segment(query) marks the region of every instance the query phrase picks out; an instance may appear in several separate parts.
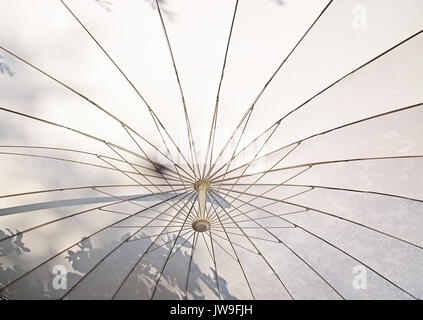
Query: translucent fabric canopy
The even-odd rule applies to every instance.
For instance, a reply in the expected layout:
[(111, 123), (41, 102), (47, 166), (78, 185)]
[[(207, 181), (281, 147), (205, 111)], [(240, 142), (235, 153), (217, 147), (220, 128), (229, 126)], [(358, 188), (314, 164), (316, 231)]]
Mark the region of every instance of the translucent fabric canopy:
[(423, 37), (423, 0), (313, 0), (158, 0), (62, 0), (0, 0), (0, 295), (8, 299), (421, 299), (423, 295)]

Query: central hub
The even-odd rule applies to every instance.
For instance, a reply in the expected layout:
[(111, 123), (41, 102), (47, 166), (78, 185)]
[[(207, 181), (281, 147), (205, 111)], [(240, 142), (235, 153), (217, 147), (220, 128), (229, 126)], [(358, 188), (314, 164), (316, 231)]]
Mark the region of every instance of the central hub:
[(199, 206), (198, 215), (197, 219), (205, 219), (206, 217), (206, 208), (207, 194), (210, 189), (210, 184), (208, 180), (206, 180), (200, 179), (195, 182), (194, 187), (197, 193), (197, 197)]
[(199, 179), (194, 183), (194, 187), (197, 192), (197, 193), (201, 190), (205, 190), (206, 192), (207, 193), (210, 189), (210, 182), (207, 180), (203, 179)]
[(210, 230), (211, 224), (209, 220), (207, 219), (201, 218), (193, 221), (192, 226), (193, 229), (198, 232), (205, 232)]

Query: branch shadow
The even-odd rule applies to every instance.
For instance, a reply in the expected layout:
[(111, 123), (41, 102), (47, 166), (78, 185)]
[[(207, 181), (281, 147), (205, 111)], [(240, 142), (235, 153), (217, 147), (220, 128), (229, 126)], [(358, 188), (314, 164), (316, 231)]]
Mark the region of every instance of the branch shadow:
[[(5, 288), (7, 284), (18, 278), (27, 271), (18, 265), (7, 266), (0, 263), (0, 297), (4, 299), (26, 299), (30, 300), (47, 299), (55, 299), (62, 297), (76, 283), (81, 280), (82, 276), (87, 275), (99, 261), (100, 261), (111, 252), (101, 247), (95, 248), (89, 238), (83, 238), (74, 250), (67, 250), (65, 258), (72, 267), (72, 271), (67, 271), (66, 278), (68, 285), (66, 289), (54, 289), (53, 280), (58, 275), (47, 268), (39, 268), (35, 275), (30, 273), (17, 281), (10, 286)], [(131, 281), (125, 281), (125, 292), (131, 293), (121, 298), (126, 299), (147, 299), (166, 296), (165, 300), (172, 300), (185, 299), (181, 294), (186, 291), (187, 285), (188, 268), (182, 265), (178, 270), (165, 271), (159, 282), (160, 273), (163, 267), (163, 262), (167, 260), (176, 237), (167, 235), (161, 238), (164, 245), (157, 244), (156, 248), (144, 256), (138, 264), (135, 273), (131, 275)], [(209, 270), (202, 271), (199, 265), (192, 261), (191, 263), (189, 292), (195, 300), (208, 299), (200, 286), (205, 285), (216, 297), (220, 296), (215, 282), (219, 280), (219, 288), (222, 298), (236, 300), (227, 287), (227, 280), (220, 276), (216, 279), (216, 273), (212, 266)], [(21, 255), (31, 251), (23, 242), (23, 234), (0, 242), (0, 257), (6, 257), (11, 254)], [(180, 261), (191, 261), (191, 255), (190, 250), (174, 250), (182, 244), (177, 244), (174, 249), (172, 258), (168, 261), (175, 259), (178, 267)], [(110, 269), (100, 274), (102, 283), (116, 283), (116, 270)], [(92, 287), (90, 292), (84, 292), (84, 299), (102, 299), (111, 297)], [(149, 247), (154, 242), (146, 233), (139, 233), (131, 242), (144, 241), (143, 246)], [(136, 246), (128, 246), (124, 248), (125, 243), (122, 247), (126, 255), (137, 257), (140, 253)], [(127, 274), (131, 271), (133, 266), (122, 261), (115, 267), (124, 269), (122, 273)], [(126, 233), (117, 240), (111, 241), (111, 248), (117, 247), (131, 235)], [(14, 234), (10, 229), (0, 230), (0, 236), (5, 237)], [(189, 248), (193, 245), (187, 241), (182, 248)], [(187, 275), (181, 278), (180, 274)], [(123, 281), (120, 276), (119, 282)], [(163, 281), (167, 285), (162, 285)]]
[(13, 77), (15, 73), (11, 70), (10, 66), (5, 62), (2, 62), (3, 58), (0, 54), (0, 73), (8, 76)]

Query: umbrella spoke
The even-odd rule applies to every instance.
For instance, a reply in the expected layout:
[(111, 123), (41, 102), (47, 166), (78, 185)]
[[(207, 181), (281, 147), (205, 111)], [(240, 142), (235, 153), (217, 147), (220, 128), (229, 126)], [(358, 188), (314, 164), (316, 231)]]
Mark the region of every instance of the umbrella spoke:
[[(270, 228), (267, 228), (254, 220), (251, 220), (256, 224), (260, 227), (260, 228), (265, 230), (268, 233), (274, 238), (277, 240), (273, 242), (275, 242), (280, 243), (286, 247), (289, 250), (301, 261), (305, 264), (321, 279), (334, 291), (343, 299), (345, 298), (317, 271), (290, 247), (278, 237), (268, 230)], [(262, 241), (264, 240), (267, 241), (271, 241), (264, 239), (260, 238), (251, 236), (246, 236), (245, 234), (245, 237), (250, 238), (255, 238)], [(278, 274), (272, 269), (276, 276)]]
[(362, 193), (372, 194), (385, 196), (398, 198), (401, 199), (419, 202), (423, 202), (423, 200), (403, 196), (390, 193), (379, 192), (367, 190), (359, 190), (346, 188), (334, 187), (318, 185), (311, 185), (291, 184), (284, 184), (287, 186), (292, 186), (297, 187), (295, 186), (302, 187), (307, 187), (319, 189), (335, 190), (351, 192)]
[[(186, 239), (184, 241), (171, 255), (169, 258), (170, 261), (182, 247), (184, 247), (185, 244), (189, 241), (191, 237), (195, 235), (195, 232), (192, 232), (190, 236)], [(192, 230), (192, 228), (190, 227), (186, 227), (188, 228)]]
[[(247, 239), (255, 249), (274, 274), (277, 278), (291, 299), (295, 299), (294, 298), (280, 277), (275, 271), (274, 269), (255, 244), (250, 238), (243, 230), (238, 224), (235, 220), (231, 219), (232, 221), (239, 229), (245, 236)], [(230, 217), (226, 211), (224, 207), (219, 204), (221, 207), (224, 213)], [(213, 190), (211, 190), (212, 197), (215, 198)]]
[[(97, 191), (110, 196), (117, 199), (121, 200), (125, 200), (124, 198), (117, 196), (114, 195), (110, 193), (103, 191), (96, 189), (98, 188), (93, 188), (93, 190)], [(127, 202), (143, 208), (145, 208), (146, 207), (133, 201), (127, 201)], [(158, 198), (162, 201), (167, 201), (166, 199)], [(159, 212), (161, 212), (155, 209), (150, 209), (153, 211)], [(171, 217), (173, 216), (167, 215)], [(180, 199), (178, 202), (181, 201)], [(175, 203), (174, 201), (171, 202)], [(102, 208), (101, 210), (103, 210)]]
[[(292, 49), (289, 53), (283, 60), (276, 70), (271, 76), (254, 100), (251, 106), (247, 110), (241, 119), (239, 126), (248, 115), (248, 119), (249, 118), (257, 102), (260, 98), (268, 86), (272, 81), (277, 74), (282, 68), (283, 66), (290, 57), (308, 34), (312, 29), (321, 17), (329, 7), (334, 0), (330, 0), (317, 17), (306, 31)], [(209, 174), (217, 163), (218, 157), (211, 168), (210, 167)], [(238, 138), (237, 147), (241, 141), (242, 135)], [(227, 145), (232, 138), (235, 132), (228, 141), (224, 148), (225, 149)], [(248, 122), (245, 124), (244, 131)], [(223, 153), (223, 149), (222, 151), (221, 153)], [(229, 160), (232, 161), (233, 159)]]
[(298, 168), (309, 167), (309, 168), (321, 165), (334, 164), (363, 161), (386, 160), (409, 159), (416, 159), (423, 158), (423, 155), (418, 154), (414, 155), (395, 156), (373, 157), (366, 157), (358, 158), (344, 159), (340, 159), (328, 161), (313, 162), (290, 166), (273, 169), (268, 170), (250, 174), (246, 174), (246, 175), (228, 178), (220, 180), (214, 181), (214, 183), (236, 179), (244, 177), (248, 177), (260, 174), (265, 174), (292, 169)]
[[(243, 136), (247, 125), (250, 119), (251, 114), (253, 110), (251, 107), (246, 114), (243, 117), (239, 123), (226, 143), (221, 150), (214, 162), (212, 166), (210, 167), (206, 176), (206, 178), (210, 180), (211, 178), (212, 171), (217, 164), (219, 160), (222, 156), (231, 142), (236, 136), (237, 132), (242, 128), (240, 136), (241, 137)], [(231, 157), (231, 162), (234, 157), (238, 148), (241, 139), (238, 139)]]
[[(176, 241), (179, 237), (182, 237), (192, 232), (192, 230), (188, 230), (183, 233), (180, 233), (178, 237), (175, 241), (175, 238), (172, 239), (164, 242), (162, 244), (158, 245), (153, 248), (153, 247), (146, 251), (146, 254), (148, 254), (158, 249), (162, 248), (169, 243), (173, 242), (173, 244), (170, 251), (172, 251), (174, 247), (174, 245)], [(182, 230), (183, 224), (181, 228), (180, 230)], [(155, 288), (157, 285), (156, 283), (156, 285)]]
[[(139, 264), (143, 257), (147, 254), (154, 244), (159, 237), (157, 237), (149, 246), (146, 250), (136, 262), (129, 272), (124, 278), (117, 289), (114, 293), (112, 297), (113, 300), (126, 282), (130, 276)], [(173, 221), (182, 211), (183, 210), (179, 210), (172, 220), (170, 221), (162, 231), (161, 234), (168, 228)], [(195, 194), (192, 194), (189, 200), (184, 204), (184, 208), (185, 207)]]
[[(152, 161), (141, 147), (139, 143), (135, 140), (133, 136), (124, 125), (124, 128), (127, 133), (141, 151), (148, 160), (152, 163), (156, 170), (158, 172), (162, 175), (163, 175), (161, 171), (155, 162)], [(191, 178), (183, 177), (189, 181), (187, 182), (191, 182), (192, 176), (181, 167), (174, 162), (172, 157), (171, 160), (171, 161), (174, 165), (177, 171), (177, 173), (180, 177), (182, 184), (183, 182), (182, 176), (179, 173), (178, 169), (177, 168), (179, 167)]]
[[(282, 215), (275, 214), (261, 207), (256, 206), (250, 203), (248, 203), (249, 205), (254, 207), (271, 215), (291, 224), (291, 225), (295, 226), (296, 225), (286, 220), (281, 217)], [(232, 204), (232, 208), (233, 207), (238, 211), (241, 213), (238, 215), (237, 216), (245, 216), (248, 220), (249, 222), (256, 223), (255, 219), (252, 218), (244, 212), (239, 209), (240, 208)], [(235, 216), (229, 214), (226, 210), (221, 210), (226, 214), (227, 218), (226, 220), (230, 219), (233, 223), (235, 220), (233, 219)], [(246, 201), (240, 200), (239, 201), (243, 203), (247, 203)], [(227, 196), (234, 199), (235, 199), (235, 197), (228, 195)], [(212, 192), (214, 193), (213, 189)]]
[[(279, 241), (274, 241), (267, 239), (255, 236), (253, 236), (249, 235), (249, 236), (251, 239), (255, 239), (268, 242), (273, 243), (279, 243)], [(231, 234), (243, 237), (247, 237), (243, 234), (240, 234), (232, 232), (228, 232), (228, 234)], [(241, 221), (236, 221), (239, 222)], [(221, 232), (223, 231), (218, 231)]]
[[(114, 148), (110, 146), (109, 146), (113, 151), (127, 163), (128, 163), (126, 159)], [(128, 174), (124, 173), (126, 176), (135, 181), (138, 183), (141, 183), (135, 179), (134, 179), (130, 176)], [(143, 175), (143, 176), (149, 183), (153, 184), (151, 180), (145, 176)], [(165, 178), (163, 178), (166, 182), (171, 188), (174, 192), (174, 189)], [(162, 193), (163, 191), (157, 186), (154, 187), (158, 190), (158, 191)], [(141, 176), (142, 174), (142, 173), (137, 170), (136, 170)], [(153, 193), (150, 189), (149, 191)], [(183, 210), (179, 207), (178, 205), (179, 209)], [(162, 177), (164, 176), (160, 173), (162, 176)], [(101, 160), (105, 161), (104, 159)], [(111, 165), (113, 164), (108, 163)], [(147, 156), (146, 153), (145, 156)]]
[(5, 152), (0, 152), (0, 155), (19, 156), (26, 157), (30, 157), (43, 159), (54, 160), (72, 163), (81, 165), (90, 166), (103, 169), (106, 169), (114, 171), (119, 171), (124, 173), (139, 174), (139, 173), (131, 171), (124, 170), (120, 170), (115, 167), (111, 167), (99, 165), (98, 164), (81, 161), (80, 161), (58, 157), (46, 156), (34, 154), (27, 153)]
[(188, 295), (188, 290), (189, 282), (191, 271), (193, 260), (193, 258), (196, 246), (198, 239), (198, 233), (196, 232), (195, 231), (194, 236), (193, 244), (192, 246), (190, 260), (188, 270), (187, 279), (185, 289), (185, 297), (184, 295), (185, 300), (187, 299)]
[[(302, 195), (309, 192), (313, 190), (313, 188), (312, 188), (305, 190), (290, 196), (286, 197), (280, 200), (288, 200), (295, 197)], [(276, 203), (275, 201), (274, 201), (262, 206), (264, 208)], [(298, 212), (288, 212), (281, 215), (293, 214)], [(244, 211), (247, 213), (254, 210), (255, 209), (250, 209), (252, 210)], [(228, 212), (230, 213), (234, 210), (232, 210)], [(239, 206), (242, 207), (243, 205)]]
[[(62, 299), (63, 299), (75, 288), (90, 274), (95, 270), (97, 269), (100, 264), (106, 260), (109, 256), (115, 252), (125, 244), (129, 242), (131, 238), (140, 232), (151, 223), (156, 220), (152, 219), (153, 220), (149, 221), (146, 225), (139, 227), (136, 231), (132, 233), (122, 241), (119, 245), (114, 248), (104, 256), (101, 260), (97, 262), (93, 268), (92, 268), (75, 283), (61, 298)], [(155, 239), (147, 250), (153, 245), (154, 241), (158, 239), (168, 227), (172, 222), (171, 220), (164, 228), (158, 237), (155, 238)], [(121, 285), (119, 288), (114, 294), (112, 298), (114, 297), (121, 287)], [(180, 212), (179, 210), (174, 217), (176, 217)], [(140, 261), (145, 254), (145, 253), (141, 257)], [(172, 207), (169, 207), (169, 208), (164, 211), (166, 211)], [(135, 268), (138, 263), (133, 267)], [(157, 217), (161, 215), (159, 214)], [(132, 269), (130, 273), (131, 273), (133, 269)], [(129, 278), (129, 273), (128, 276)]]
[[(156, 146), (141, 135), (122, 120), (108, 111), (104, 108), (81, 93), (80, 92), (54, 77), (16, 54), (5, 48), (0, 45), (0, 49), (1, 49), (14, 57), (30, 67), (35, 70), (39, 72), (55, 82), (65, 88), (77, 95), (86, 101), (90, 104), (98, 109), (117, 122), (122, 125), (122, 127), (130, 130), (136, 134), (140, 138), (162, 155), (169, 160), (171, 160)], [(1, 108), (1, 110), (8, 111), (4, 108)], [(30, 117), (34, 119), (36, 117)], [(17, 114), (21, 113), (15, 112)]]
[[(156, 118), (163, 129), (169, 137), (172, 142), (176, 148), (182, 156), (188, 166), (192, 169), (181, 152), (179, 148), (171, 137), (167, 130), (161, 123), (154, 111), (146, 100), (133, 83), (125, 73), (97, 40), (93, 35), (82, 22), (75, 14), (66, 4), (63, 0), (59, 0), (67, 10), (81, 26), (101, 50), (109, 60), (116, 68), (136, 93), (148, 109), (156, 126), (157, 126)], [(170, 155), (169, 149), (158, 127), (157, 128), (162, 138), (162, 140), (168, 152), (168, 155), (172, 158), (171, 153)]]
[[(285, 183), (299, 176), (309, 170), (312, 166), (307, 166), (302, 170), (295, 174), (284, 180), (281, 184)], [(265, 175), (269, 173), (272, 170), (270, 170), (260, 173), (260, 176), (254, 181), (257, 182), (262, 179)], [(233, 203), (233, 202), (237, 200), (241, 194), (240, 195), (228, 204), (232, 205)], [(244, 190), (244, 192), (250, 189), (252, 187), (250, 186)], [(232, 187), (230, 190), (233, 190), (234, 185), (232, 185)], [(295, 148), (291, 150), (292, 151), (296, 150), (295, 149)], [(286, 156), (290, 154), (288, 152), (288, 154)], [(283, 159), (279, 160), (282, 161)], [(231, 191), (228, 191), (228, 192), (229, 193)], [(275, 163), (274, 167), (276, 165)]]
[[(64, 217), (59, 218), (40, 224), (21, 231), (19, 231), (13, 234), (0, 239), (0, 243), (11, 238), (15, 237), (20, 235), (40, 228), (60, 221), (77, 216), (96, 210), (100, 210), (106, 207), (107, 207), (127, 202), (131, 200), (135, 200), (140, 199), (147, 197), (149, 197), (152, 195), (140, 195), (142, 196), (137, 196), (130, 199), (126, 199), (114, 202), (109, 204), (96, 207), (77, 212)], [(172, 198), (176, 198), (186, 193), (185, 192), (180, 194), (179, 194), (172, 197)], [(166, 201), (161, 202), (165, 204)]]
[[(262, 184), (236, 184), (239, 186), (261, 186), (278, 187), (283, 186), (292, 187), (296, 187), (313, 188), (309, 190), (311, 191), (313, 189), (322, 189), (342, 191), (361, 193), (365, 193), (384, 196), (397, 198), (407, 200), (419, 202), (423, 202), (423, 200), (403, 196), (395, 194), (389, 193), (380, 192), (368, 190), (361, 190), (346, 188), (319, 185), (311, 184), (285, 184), (287, 183), (281, 184)], [(261, 195), (263, 195), (268, 192), (274, 189), (272, 188)], [(222, 184), (223, 186), (227, 186), (232, 184)], [(282, 199), (287, 201), (287, 198)]]
[[(154, 235), (148, 236), (137, 238), (130, 239), (126, 242), (138, 241), (140, 240), (151, 239), (151, 238), (160, 236), (160, 234), (156, 234)], [(175, 231), (170, 231), (161, 233), (161, 235), (170, 234), (176, 233), (180, 231), (178, 230), (173, 230)], [(180, 229), (183, 231), (187, 229), (185, 228)], [(154, 218), (155, 220), (159, 220), (158, 218)], [(165, 220), (168, 221), (169, 223), (169, 220)]]
[[(423, 106), (423, 103), (418, 103), (404, 107), (386, 112), (381, 113), (368, 117), (358, 120), (327, 130), (317, 133), (300, 140), (296, 141), (264, 155), (257, 159), (258, 162), (282, 150), (291, 146), (296, 145), (305, 141), (309, 140), (313, 138), (320, 137), (335, 131), (367, 121), (375, 119), (393, 114), (400, 112), (414, 109)], [(243, 165), (229, 171), (229, 173), (244, 167), (245, 165)], [(224, 175), (219, 175), (213, 179), (218, 179)], [(244, 148), (245, 150), (250, 144)]]
[[(264, 137), (270, 132), (270, 136), (266, 138), (266, 141), (271, 138), (271, 137), (279, 125), (277, 122), (275, 125), (268, 129), (243, 148), (237, 153), (236, 152), (238, 148), (239, 143), (234, 150), (232, 155), (229, 161), (226, 162), (220, 167), (211, 174), (209, 178), (211, 180), (221, 177), (225, 177), (227, 174), (232, 172), (245, 166), (247, 166), (246, 170), (256, 159), (255, 159), (265, 144), (262, 145), (259, 150), (249, 164), (248, 163), (244, 165), (231, 170), (229, 170), (233, 160), (237, 158), (245, 152), (249, 146), (252, 146), (263, 137)], [(225, 173), (221, 174), (216, 177), (217, 174), (225, 167), (226, 167)], [(244, 129), (245, 131), (245, 126)]]
[(229, 253), (228, 253), (226, 249), (224, 249), (222, 245), (220, 245), (214, 238), (213, 241), (217, 244), (230, 256), (235, 259), (239, 266), (243, 274), (245, 280), (249, 289), (251, 295), (254, 300), (255, 296), (252, 290), (252, 288), (249, 280), (248, 279), (243, 266), (235, 249), (234, 245), (230, 240), (229, 236), (226, 230), (226, 229), (222, 223), (219, 216), (216, 212), (216, 209), (212, 203), (212, 205), (213, 209), (220, 224), (225, 233), (226, 238), (229, 243), (232, 250), (235, 255), (235, 258)]
[[(415, 299), (419, 299), (411, 293), (406, 290), (387, 278), (368, 265), (363, 262), (346, 251), (325, 239), (317, 235), (311, 231), (305, 228), (298, 224), (286, 219), (279, 217), (281, 219), (285, 221), (294, 225), (295, 227), (300, 229), (320, 240), (324, 242), (358, 262), (376, 274), (381, 278), (388, 282), (403, 292)], [(420, 247), (416, 245), (390, 235), (386, 233), (382, 233), (395, 239), (406, 243), (415, 246)], [(270, 228), (263, 227), (268, 233), (272, 234), (268, 229)], [(255, 221), (256, 224), (260, 225), (259, 223)], [(275, 237), (280, 240), (276, 235)], [(314, 208), (309, 210), (315, 210)], [(377, 232), (379, 231), (373, 230)]]
[[(49, 150), (56, 151), (61, 151), (86, 155), (96, 157), (100, 157), (122, 163), (126, 161), (102, 154), (85, 151), (81, 150), (67, 148), (47, 147), (43, 146), (13, 145), (0, 145), (0, 148), (9, 148), (28, 149), (41, 150), (45, 151)], [(145, 170), (151, 171), (155, 173), (157, 171), (142, 165), (130, 162), (127, 163), (138, 168), (141, 168)], [(163, 175), (167, 175), (169, 180), (180, 179), (172, 171), (172, 174), (166, 173)], [(145, 174), (149, 176), (153, 177), (161, 179), (159, 176)], [(184, 180), (185, 182), (189, 182), (188, 180)]]
[[(267, 157), (269, 157), (282, 150), (289, 147), (297, 145), (305, 141), (309, 140), (313, 138), (320, 137), (325, 135), (345, 128), (351, 126), (371, 120), (386, 116), (404, 111), (415, 109), (423, 106), (423, 103), (419, 103), (410, 105), (396, 109), (386, 112), (381, 113), (345, 124), (320, 132), (299, 140), (284, 146), (276, 150), (270, 152), (256, 159), (256, 161), (261, 161)], [(223, 175), (214, 176), (225, 166), (229, 164), (227, 162), (225, 165), (217, 170), (213, 176), (213, 180), (220, 179)], [(234, 159), (240, 154), (247, 148), (255, 142), (257, 138), (256, 138), (245, 147), (236, 155)], [(228, 171), (229, 173), (242, 168), (247, 165), (245, 164)], [(268, 131), (273, 127), (269, 127), (262, 135)]]
[[(413, 39), (422, 33), (423, 33), (422, 29), (411, 36), (405, 39), (371, 59), (366, 62), (340, 78), (333, 82), (331, 84), (309, 98), (301, 104), (287, 113), (278, 120), (267, 129), (264, 132), (271, 130), (276, 124), (279, 128), (280, 123), (292, 114), (301, 109), (316, 98), (336, 85), (346, 78), (354, 74), (377, 60), (404, 44)], [(263, 148), (267, 143), (269, 139), (267, 139), (261, 148)], [(252, 142), (248, 144), (249, 146)], [(263, 134), (259, 135), (260, 136)]]
[(19, 116), (34, 120), (54, 127), (58, 127), (74, 133), (78, 134), (87, 138), (104, 144), (109, 147), (113, 147), (120, 150), (149, 162), (151, 161), (135, 152), (129, 150), (123, 147), (113, 143), (79, 130), (57, 123), (44, 119), (20, 112), (11, 109), (0, 107), (0, 110), (6, 112)]
[(183, 106), (186, 125), (187, 130), (187, 134), (191, 155), (191, 159), (192, 163), (196, 165), (198, 172), (198, 177), (194, 169), (194, 174), (197, 179), (201, 173), (198, 161), (196, 148), (195, 147), (195, 142), (192, 134), (192, 130), (188, 113), (187, 109), (184, 95), (175, 60), (169, 38), (164, 21), (162, 15), (160, 7), (159, 2), (156, 0), (156, 4), (161, 23), (172, 62), (181, 97)]
[[(269, 200), (299, 207), (307, 211), (311, 211), (328, 216), (339, 219), (375, 232), (391, 238), (407, 244), (415, 247), (423, 250), (423, 247), (419, 245), (400, 238), (388, 233), (366, 225), (346, 218), (327, 212), (308, 206), (303, 205), (282, 200), (278, 200), (273, 198), (267, 197), (262, 197)], [(270, 214), (283, 220), (283, 221), (291, 223), (295, 225), (295, 224), (288, 220), (287, 220), (280, 215), (276, 215), (267, 210), (263, 210), (263, 209), (250, 203), (248, 204), (252, 206), (262, 210)], [(245, 193), (247, 195), (251, 195), (253, 194)], [(228, 195), (230, 198), (235, 198), (229, 195)], [(233, 192), (238, 193), (237, 190)], [(240, 200), (238, 201), (245, 202)]]
[[(114, 224), (119, 223), (125, 221), (133, 216), (143, 212), (148, 209), (143, 209), (138, 212), (133, 214), (133, 215), (126, 217), (118, 221), (108, 225), (93, 233), (81, 240), (73, 244), (40, 264), (28, 271), (23, 273), (22, 275), (15, 279), (11, 281), (7, 284), (0, 288), (0, 292), (2, 292), (8, 287), (15, 283), (43, 265), (47, 263), (78, 244), (85, 240), (89, 239), (99, 233), (113, 226)], [(161, 204), (165, 202), (163, 202), (155, 204), (151, 206), (153, 207)], [(18, 233), (22, 235), (23, 232)], [(0, 241), (2, 241), (5, 239), (1, 239)], [(41, 226), (37, 226), (37, 228), (39, 227)], [(75, 216), (76, 214), (72, 215)], [(91, 211), (95, 209), (90, 210)], [(83, 213), (87, 211), (82, 212)]]
[[(240, 175), (241, 178), (247, 170), (254, 161), (263, 148), (267, 142), (272, 136), (278, 127), (279, 126), (279, 122), (271, 131), (271, 132), (263, 144), (255, 154), (253, 158), (245, 167)], [(224, 175), (223, 174), (223, 179), (225, 178), (227, 171), (229, 168), (229, 166), (228, 166)], [(237, 184), (240, 178), (237, 178), (237, 179), (234, 184), (235, 185)], [(277, 162), (278, 164), (283, 158)], [(293, 151), (294, 149), (290, 150)]]
[(219, 278), (217, 266), (216, 257), (213, 242), (212, 234), (210, 230), (209, 231), (210, 242), (212, 253), (212, 258), (214, 266), (215, 272), (216, 281), (218, 292), (219, 300), (221, 299), (221, 295), (219, 283)]
[(365, 263), (346, 251), (325, 239), (319, 236), (307, 229), (297, 224), (296, 226), (300, 229), (311, 235), (332, 247), (336, 249), (345, 255), (351, 258), (368, 269), (370, 270), (381, 278), (409, 296), (418, 301), (418, 297), (417, 297), (397, 284), (392, 281)]
[[(286, 186), (286, 184), (282, 183), (274, 186), (263, 193), (262, 193), (259, 195), (255, 195), (253, 199), (251, 199), (248, 201), (246, 202), (250, 203), (254, 201), (259, 198), (262, 198), (263, 195), (266, 194), (280, 186)], [(314, 189), (310, 187), (309, 189), (305, 190), (281, 199), (280, 200), (287, 200), (309, 192), (310, 191)], [(269, 206), (277, 202), (279, 202), (279, 199), (278, 201), (273, 201), (267, 204), (261, 206), (261, 208), (264, 208)], [(241, 208), (247, 204), (243, 204), (238, 207)], [(234, 211), (236, 209), (233, 209), (228, 212), (229, 213), (230, 213)], [(250, 211), (245, 211), (245, 213), (247, 213), (253, 210), (248, 210)], [(227, 189), (221, 188), (223, 189), (221, 190), (229, 190)], [(249, 189), (247, 189), (242, 192), (245, 192)], [(232, 188), (231, 191), (233, 190)]]
[[(220, 93), (224, 76), (228, 53), (232, 35), (232, 33), (238, 8), (239, 0), (236, 0), (232, 18), (232, 20), (226, 47), (222, 69), (217, 92), (215, 105), (212, 122), (211, 124), (209, 138), (204, 163), (202, 178), (205, 179), (206, 175), (206, 170), (207, 162), (209, 162), (209, 168), (211, 168), (212, 164), (215, 136), (218, 114), (219, 103)], [(210, 153), (210, 159), (208, 159)]]

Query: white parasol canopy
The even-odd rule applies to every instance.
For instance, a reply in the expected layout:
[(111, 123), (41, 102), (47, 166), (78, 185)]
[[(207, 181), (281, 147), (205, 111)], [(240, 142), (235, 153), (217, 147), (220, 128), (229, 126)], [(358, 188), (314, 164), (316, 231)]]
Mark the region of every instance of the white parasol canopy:
[(290, 0), (128, 0), (20, 1), (1, 0), (0, 8), (0, 295), (10, 299), (419, 299), (423, 298), (423, 25), (421, 0), (324, 0), (320, 1)]

